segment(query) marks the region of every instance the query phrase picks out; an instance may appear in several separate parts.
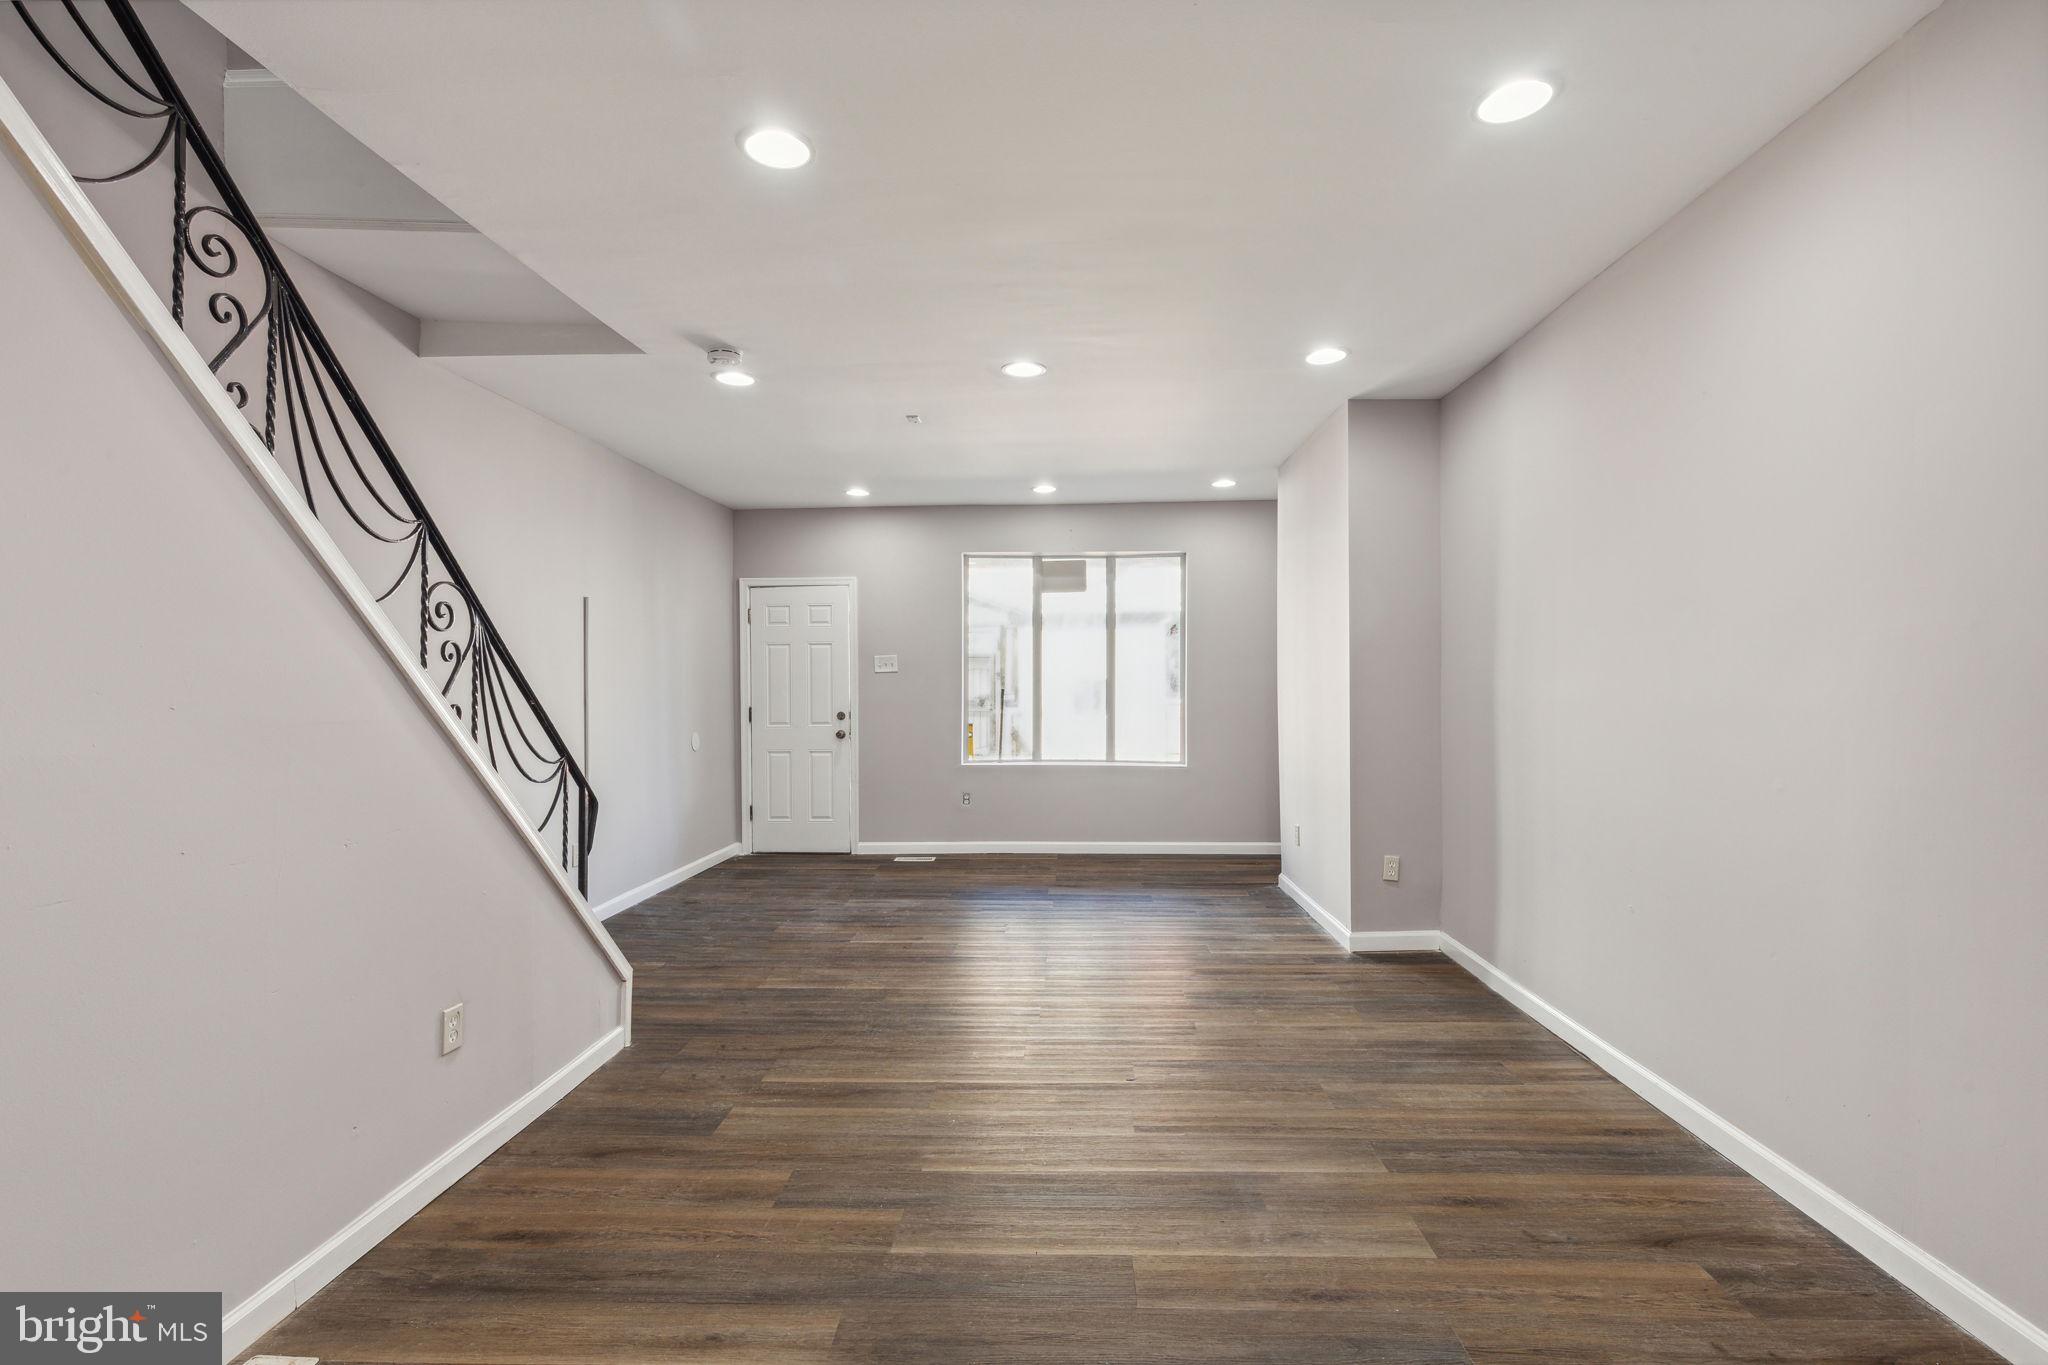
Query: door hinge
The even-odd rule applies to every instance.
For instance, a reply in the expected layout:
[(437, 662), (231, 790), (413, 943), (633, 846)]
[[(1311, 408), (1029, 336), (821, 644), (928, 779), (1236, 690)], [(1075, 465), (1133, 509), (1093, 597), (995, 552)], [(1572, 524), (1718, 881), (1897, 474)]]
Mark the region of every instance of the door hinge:
[(749, 821), (752, 821), (754, 817), (754, 808), (752, 804), (749, 804), (748, 809), (748, 817)]
[(751, 606), (746, 611), (746, 621), (751, 625)]
[(750, 704), (747, 709), (747, 719), (750, 724), (753, 717), (753, 709)]

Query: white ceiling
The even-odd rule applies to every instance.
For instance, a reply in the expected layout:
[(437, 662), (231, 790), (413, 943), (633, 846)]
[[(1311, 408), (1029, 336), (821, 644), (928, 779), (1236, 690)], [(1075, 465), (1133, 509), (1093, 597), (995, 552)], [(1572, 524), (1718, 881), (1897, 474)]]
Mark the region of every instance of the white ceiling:
[[(188, 0), (192, 7), (420, 186), (647, 355), (460, 357), (444, 364), (732, 506), (834, 505), (856, 480), (883, 502), (1025, 501), (1040, 478), (1075, 500), (1212, 497), (1210, 478), (1235, 474), (1238, 496), (1272, 496), (1275, 465), (1346, 397), (1441, 395), (1891, 42), (1934, 0), (1117, 0), (673, 0)], [(1471, 109), (1494, 83), (1526, 73), (1559, 86), (1550, 109), (1514, 126), (1481, 125)], [(771, 172), (739, 155), (737, 134), (765, 123), (795, 128), (817, 149), (807, 169)], [(744, 392), (709, 383), (702, 345), (738, 345), (761, 382)], [(1052, 367), (1036, 382), (1004, 379), (995, 367), (1023, 355)], [(1347, 363), (1312, 370), (1299, 357), (1323, 343), (1349, 347)]]

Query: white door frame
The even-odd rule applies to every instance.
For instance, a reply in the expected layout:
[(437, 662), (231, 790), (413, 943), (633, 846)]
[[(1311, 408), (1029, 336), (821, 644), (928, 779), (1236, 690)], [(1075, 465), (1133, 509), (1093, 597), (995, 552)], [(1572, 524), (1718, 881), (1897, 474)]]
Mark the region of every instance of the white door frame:
[(745, 854), (754, 853), (753, 788), (751, 723), (748, 717), (751, 691), (751, 634), (749, 591), (755, 587), (845, 586), (849, 592), (849, 667), (850, 671), (848, 777), (849, 783), (850, 855), (860, 851), (859, 802), (859, 749), (863, 717), (859, 695), (858, 592), (856, 576), (741, 577), (738, 581), (738, 603), (740, 678), (737, 719), (742, 764), (740, 804), (742, 820), (742, 849)]

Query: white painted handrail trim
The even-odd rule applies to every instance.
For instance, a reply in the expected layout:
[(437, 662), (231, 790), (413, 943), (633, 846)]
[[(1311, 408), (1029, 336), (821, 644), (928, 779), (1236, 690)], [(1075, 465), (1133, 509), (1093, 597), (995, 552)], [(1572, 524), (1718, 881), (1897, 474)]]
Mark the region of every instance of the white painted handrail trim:
[(304, 502), (168, 309), (4, 80), (0, 80), (0, 130), (12, 155), (94, 275), (147, 341), (195, 408), (333, 586), (499, 810), (528, 847), (620, 981), (621, 1026), (629, 1029), (632, 967), (543, 843), (498, 777), (473, 747), (356, 571)]

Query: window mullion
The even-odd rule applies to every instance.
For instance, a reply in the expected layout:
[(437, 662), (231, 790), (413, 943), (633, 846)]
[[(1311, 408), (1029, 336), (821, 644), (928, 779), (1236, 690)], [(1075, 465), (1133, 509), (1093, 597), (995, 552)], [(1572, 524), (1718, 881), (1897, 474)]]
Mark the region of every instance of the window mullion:
[(1043, 556), (1032, 555), (1032, 621), (1033, 643), (1032, 655), (1033, 667), (1032, 693), (1033, 707), (1032, 760), (1042, 760), (1043, 678)]
[(1106, 758), (1113, 763), (1117, 758), (1116, 738), (1117, 730), (1116, 707), (1116, 556), (1105, 556), (1105, 585), (1106, 589), (1105, 630), (1106, 669), (1105, 683)]

